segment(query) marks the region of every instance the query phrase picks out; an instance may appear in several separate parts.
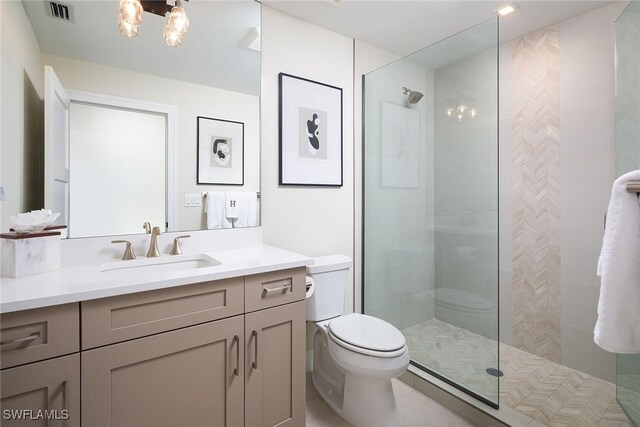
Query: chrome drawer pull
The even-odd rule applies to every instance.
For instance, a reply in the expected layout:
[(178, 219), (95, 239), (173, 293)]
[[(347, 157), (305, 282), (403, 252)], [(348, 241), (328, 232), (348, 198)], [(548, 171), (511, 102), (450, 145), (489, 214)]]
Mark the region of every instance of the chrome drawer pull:
[(264, 287), (263, 290), (262, 294), (262, 298), (264, 298), (270, 295), (278, 293), (280, 294), (284, 294), (288, 292), (291, 292), (292, 285), (290, 282), (283, 285), (271, 288), (268, 288)]
[(22, 337), (0, 342), (0, 348), (5, 346), (9, 346), (18, 344), (28, 342), (34, 341), (40, 337), (41, 333), (40, 331), (37, 331), (25, 337)]

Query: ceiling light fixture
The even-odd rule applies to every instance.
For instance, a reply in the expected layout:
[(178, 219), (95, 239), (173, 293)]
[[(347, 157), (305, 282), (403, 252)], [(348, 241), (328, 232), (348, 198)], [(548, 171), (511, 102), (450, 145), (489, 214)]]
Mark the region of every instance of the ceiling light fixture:
[(180, 0), (176, 0), (175, 6), (172, 8), (168, 18), (167, 24), (164, 28), (163, 33), (167, 45), (174, 47), (180, 47), (183, 39), (187, 34), (189, 26), (189, 21), (185, 11)]
[(137, 36), (139, 28), (142, 18), (143, 8), (139, 0), (120, 0), (119, 9), (119, 16), (118, 23), (120, 31), (123, 35), (130, 38)]
[(495, 10), (496, 13), (501, 17), (503, 17), (512, 13), (519, 9), (518, 8), (515, 4), (511, 3), (507, 5), (506, 5)]
[(182, 5), (182, 0), (176, 0), (173, 8), (165, 2), (168, 0), (120, 0), (119, 17), (118, 24), (120, 32), (125, 36), (130, 38), (137, 36), (142, 19), (143, 11), (164, 17), (168, 14), (167, 23), (163, 30), (163, 36), (168, 46), (177, 47), (181, 46), (184, 38), (188, 32), (189, 24), (189, 20)]

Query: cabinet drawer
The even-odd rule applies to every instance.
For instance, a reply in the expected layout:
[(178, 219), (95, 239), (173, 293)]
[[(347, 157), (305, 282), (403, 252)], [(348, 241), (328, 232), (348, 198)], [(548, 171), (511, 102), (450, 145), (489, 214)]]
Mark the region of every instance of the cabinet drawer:
[(1, 321), (0, 336), (0, 356), (2, 369), (79, 351), (79, 321), (78, 304), (69, 304), (2, 314), (0, 317)]
[(305, 299), (306, 291), (305, 268), (297, 268), (266, 273), (245, 277), (245, 311), (250, 312)]
[[(1, 423), (3, 427), (15, 426), (20, 427), (30, 426), (67, 427), (80, 427), (80, 353), (70, 355), (3, 370), (0, 376), (2, 384), (0, 405), (3, 411)], [(43, 420), (29, 420), (30, 416), (36, 417), (40, 411), (51, 419), (47, 421)]]
[(243, 278), (232, 279), (201, 283), (84, 302), (81, 306), (82, 326), (82, 348), (87, 349), (150, 335), (243, 313), (244, 301), (244, 293)]

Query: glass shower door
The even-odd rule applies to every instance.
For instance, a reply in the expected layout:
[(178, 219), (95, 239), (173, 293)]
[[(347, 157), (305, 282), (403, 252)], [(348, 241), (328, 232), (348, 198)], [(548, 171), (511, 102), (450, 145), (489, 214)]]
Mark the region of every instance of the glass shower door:
[[(616, 22), (616, 172), (617, 176), (636, 169), (640, 169), (640, 2), (632, 1), (621, 15)], [(617, 400), (627, 415), (636, 425), (640, 425), (640, 355), (630, 354), (617, 354), (616, 359), (616, 388)]]
[(413, 365), (437, 376), (493, 406), (498, 406), (498, 181), (497, 54), (498, 31), (497, 19), (492, 19), (365, 75), (364, 85), (364, 207), (363, 286), (364, 312), (392, 323), (405, 334)]

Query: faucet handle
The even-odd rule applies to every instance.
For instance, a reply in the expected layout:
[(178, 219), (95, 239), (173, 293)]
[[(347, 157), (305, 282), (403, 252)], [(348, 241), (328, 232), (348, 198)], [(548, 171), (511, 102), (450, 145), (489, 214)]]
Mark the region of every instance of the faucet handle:
[(170, 253), (172, 255), (178, 255), (182, 254), (182, 252), (179, 243), (179, 239), (185, 238), (189, 238), (192, 236), (188, 235), (180, 235), (182, 236), (177, 236), (174, 240)]
[(121, 259), (124, 260), (132, 260), (136, 258), (136, 256), (134, 252), (130, 242), (126, 240), (114, 240), (110, 242), (113, 243), (126, 243), (126, 246), (125, 251)]
[(145, 229), (146, 234), (151, 234), (151, 226), (150, 222), (146, 222), (143, 224), (143, 228)]

